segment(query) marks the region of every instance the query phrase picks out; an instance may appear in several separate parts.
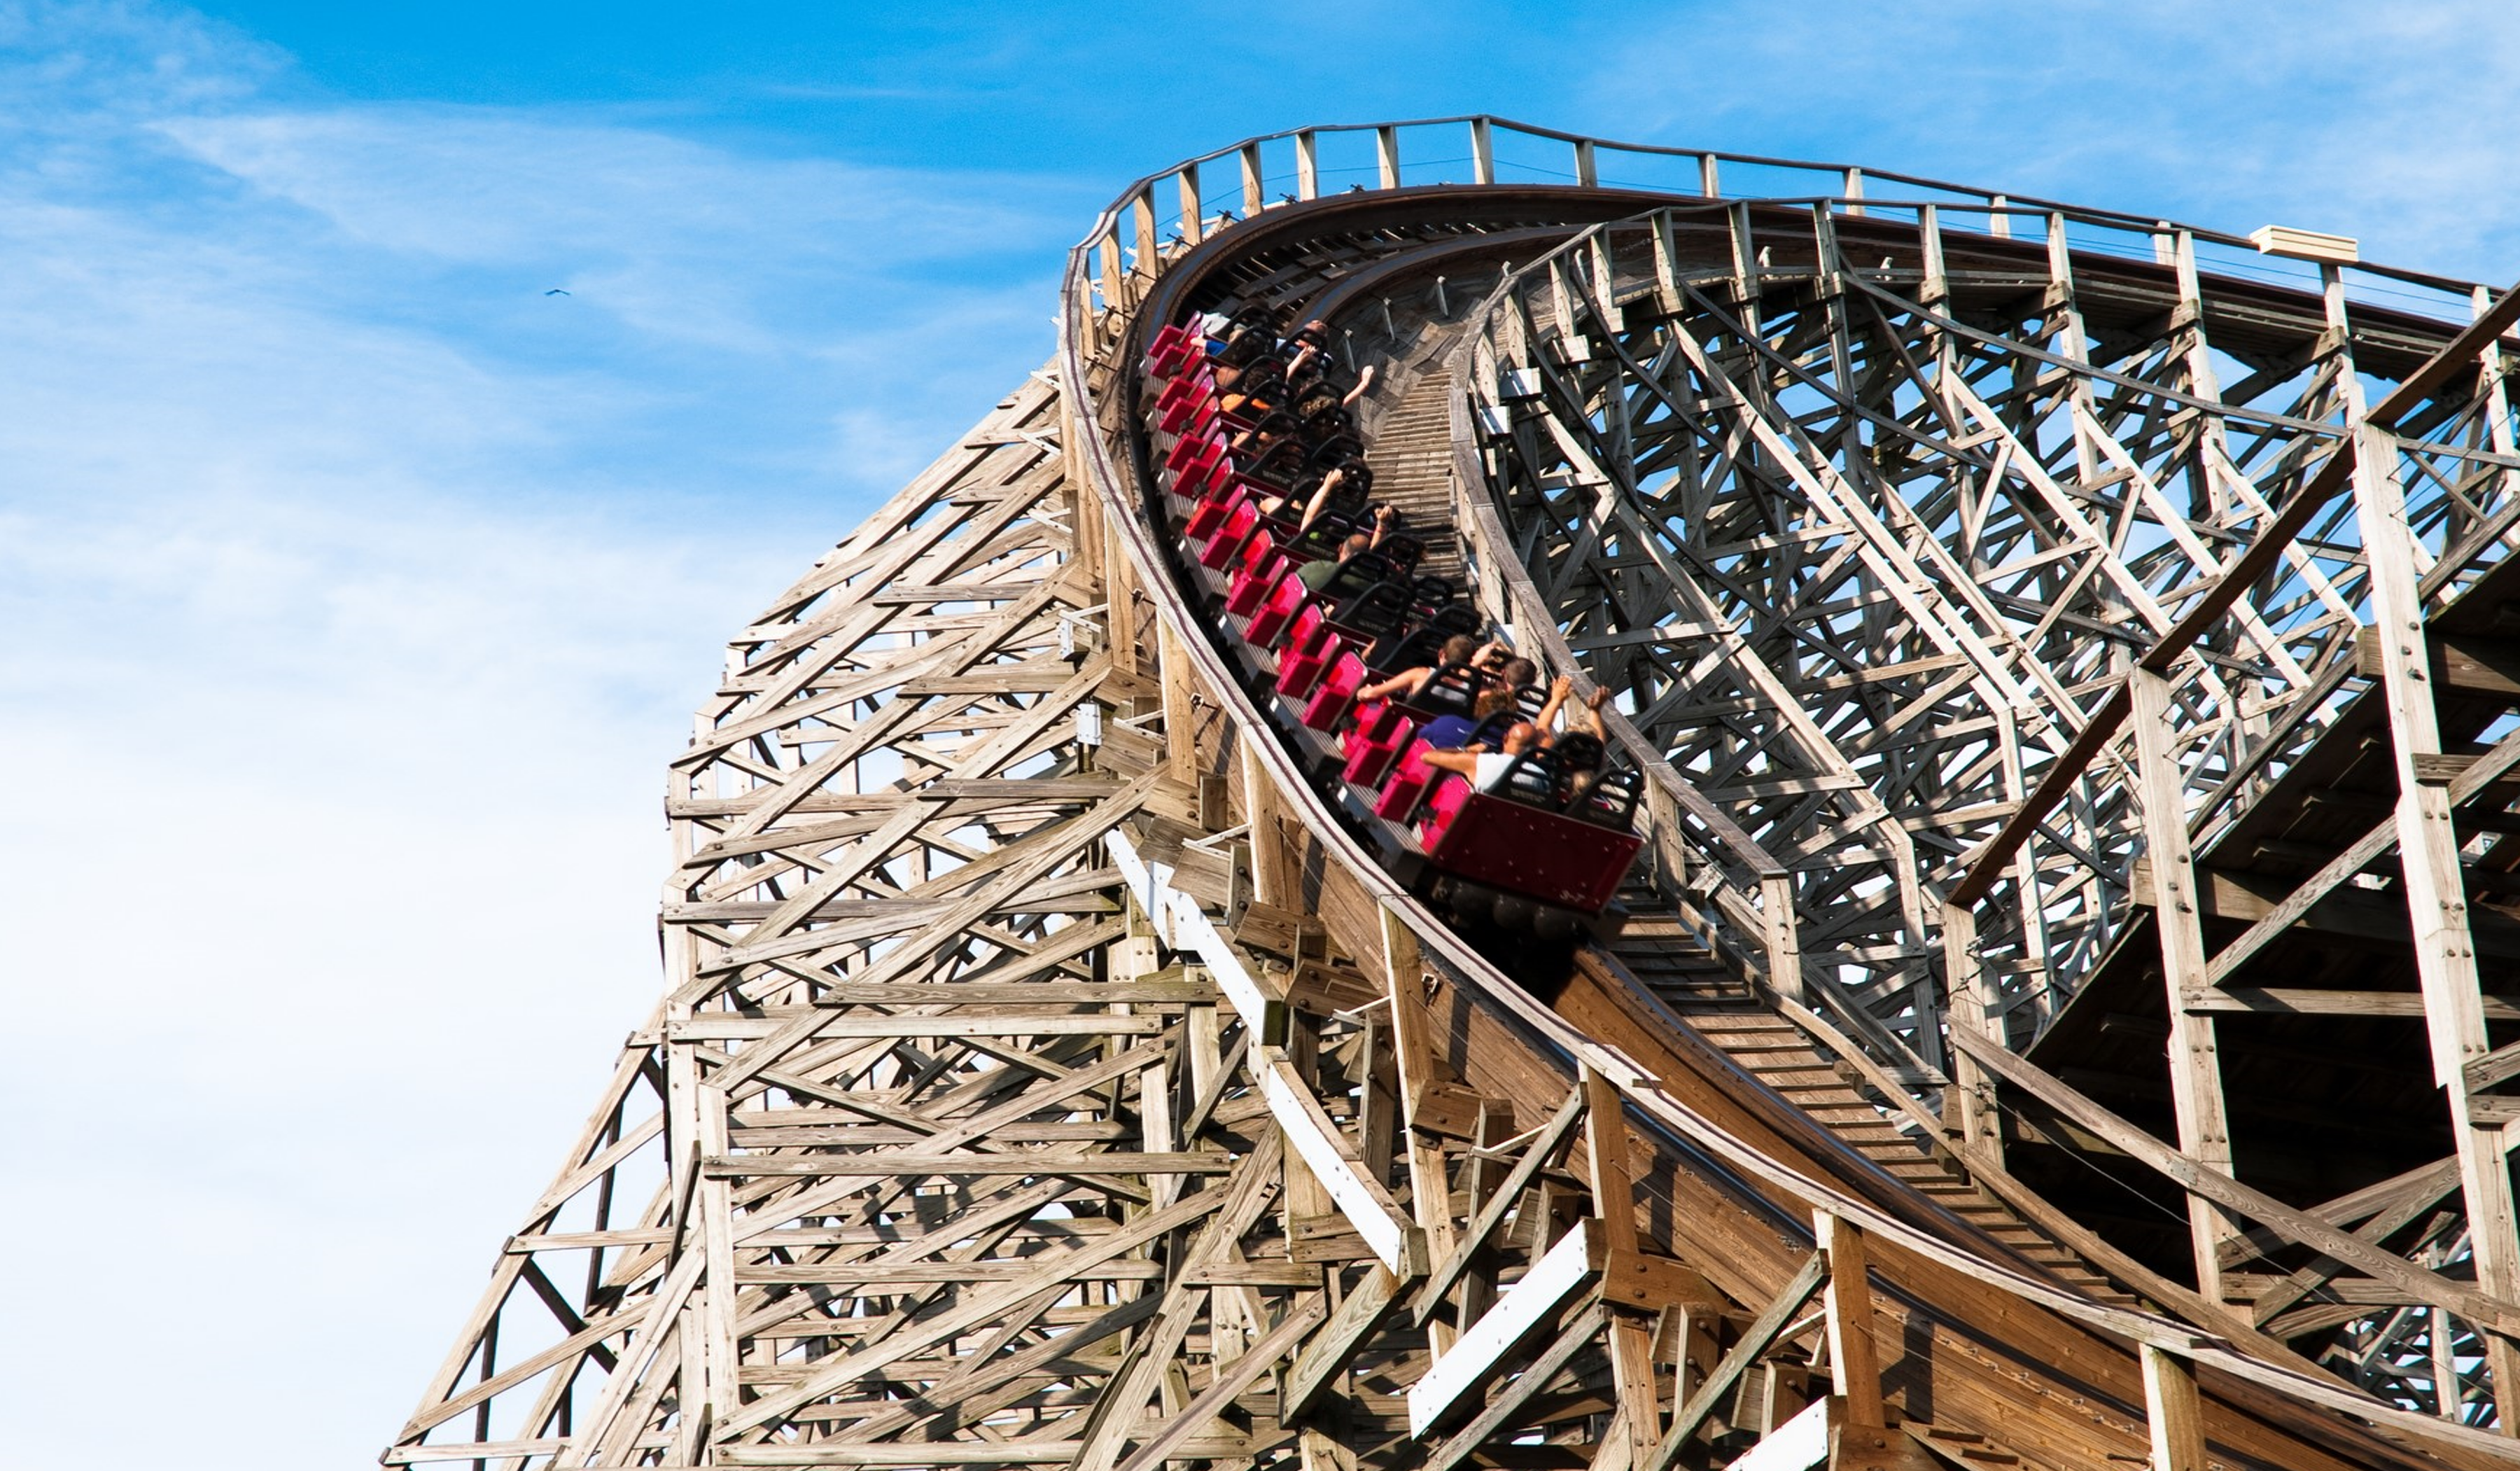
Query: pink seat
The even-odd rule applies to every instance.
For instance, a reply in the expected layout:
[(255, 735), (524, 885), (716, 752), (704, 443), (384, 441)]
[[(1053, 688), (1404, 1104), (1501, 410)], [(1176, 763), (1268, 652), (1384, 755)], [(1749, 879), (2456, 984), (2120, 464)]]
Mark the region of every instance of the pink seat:
[(1394, 703), (1386, 699), (1380, 699), (1355, 709), (1353, 720), (1337, 735), (1337, 748), (1344, 754), (1350, 754), (1380, 739), (1402, 713)]
[(1192, 496), (1209, 482), (1223, 479), (1224, 469), (1232, 463), (1227, 447), (1222, 441), (1211, 438), (1205, 441), (1185, 465), (1178, 468), (1175, 479), (1175, 492)]
[(1305, 709), (1304, 722), (1309, 728), (1325, 731), (1332, 730), (1346, 717), (1357, 692), (1367, 678), (1366, 667), (1357, 655), (1343, 650), (1322, 676)]
[(1236, 556), (1260, 521), (1257, 510), (1247, 498), (1236, 503), (1203, 548), (1198, 559), (1201, 565), (1211, 570), (1221, 570)]
[(1347, 780), (1370, 787), (1378, 786), (1391, 769), (1398, 756), (1416, 740), (1417, 723), (1388, 702), (1377, 702), (1370, 715), (1352, 727), (1342, 747), (1349, 755), (1343, 770)]
[(1429, 748), (1422, 742), (1412, 739), (1373, 804), (1375, 814), (1394, 821), (1407, 822), (1413, 815), (1437, 770), (1424, 764), (1422, 757)]
[(1156, 427), (1164, 433), (1179, 434), (1203, 412), (1214, 413), (1213, 395), (1203, 374), (1176, 378), (1157, 398), (1154, 418)]
[(1245, 636), (1255, 646), (1274, 647), (1298, 610), (1309, 606), (1309, 590), (1289, 570), (1281, 575), (1252, 616)]
[(1237, 507), (1247, 503), (1247, 493), (1235, 486), (1227, 486), (1222, 493), (1210, 493), (1194, 506), (1184, 527), (1185, 535), (1191, 540), (1204, 545), (1226, 523), (1229, 516)]
[(1211, 455), (1220, 457), (1227, 452), (1227, 445), (1222, 438), (1211, 436), (1206, 437), (1186, 437), (1176, 441), (1165, 460), (1166, 467), (1177, 474), (1201, 457)]
[(1423, 846), (1431, 851), (1439, 843), (1454, 819), (1468, 803), (1473, 793), (1470, 783), (1458, 773), (1445, 772), (1427, 800), (1427, 814), (1421, 823), (1420, 832)]
[(1176, 479), (1173, 488), (1175, 494), (1185, 499), (1195, 500), (1225, 486), (1231, 475), (1233, 462), (1230, 455), (1220, 453), (1213, 457), (1195, 462)]
[(1250, 618), (1278, 581), (1291, 571), (1289, 566), (1265, 534), (1255, 534), (1247, 543), (1245, 552), (1229, 580), (1226, 607), (1228, 613), (1238, 618)]
[(1347, 646), (1328, 626), (1317, 605), (1308, 600), (1294, 617), (1281, 662), (1276, 689), (1281, 693), (1300, 700), (1308, 697), (1323, 670)]
[(1167, 383), (1155, 397), (1153, 413), (1157, 416), (1200, 398), (1211, 396), (1202, 383), (1203, 375), (1183, 375)]
[(1182, 361), (1192, 339), (1188, 330), (1179, 325), (1167, 325), (1158, 331), (1150, 341), (1147, 357), (1147, 365), (1149, 371), (1159, 376), (1170, 377)]

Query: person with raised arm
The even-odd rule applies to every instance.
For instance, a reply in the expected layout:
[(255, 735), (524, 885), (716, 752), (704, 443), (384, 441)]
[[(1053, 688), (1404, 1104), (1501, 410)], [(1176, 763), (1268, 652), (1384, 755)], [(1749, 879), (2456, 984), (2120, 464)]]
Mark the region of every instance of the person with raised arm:
[(1298, 571), (1297, 577), (1309, 591), (1319, 593), (1352, 559), (1369, 552), (1380, 544), (1389, 529), (1394, 514), (1388, 506), (1377, 509), (1372, 534), (1361, 531), (1351, 533), (1341, 545), (1335, 559), (1317, 559)]
[(1539, 745), (1540, 730), (1532, 721), (1516, 721), (1504, 733), (1499, 751), (1491, 752), (1475, 746), (1459, 750), (1430, 749), (1420, 753), (1419, 759), (1428, 766), (1464, 775), (1476, 791), (1488, 792), (1507, 775), (1518, 757)]
[(1367, 685), (1359, 690), (1357, 700), (1361, 704), (1398, 696), (1405, 704), (1418, 695), (1443, 667), (1467, 667), (1480, 649), (1478, 638), (1470, 634), (1456, 634), (1441, 646), (1434, 664), (1404, 669), (1383, 680)]

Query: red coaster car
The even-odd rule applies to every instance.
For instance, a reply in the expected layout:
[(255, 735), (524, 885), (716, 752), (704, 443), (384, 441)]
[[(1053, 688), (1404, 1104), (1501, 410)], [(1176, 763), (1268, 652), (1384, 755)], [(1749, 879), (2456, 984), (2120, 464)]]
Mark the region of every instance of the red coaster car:
[(1543, 752), (1525, 753), (1490, 790), (1479, 791), (1458, 776), (1447, 776), (1428, 801), (1430, 812), (1420, 830), (1424, 855), (1418, 880), (1430, 899), (1447, 905), (1466, 919), (1557, 940), (1584, 932), (1607, 940), (1621, 917), (1610, 906), (1624, 876), (1643, 845), (1631, 823), (1642, 797), (1642, 780), (1634, 771), (1605, 772), (1569, 797), (1555, 763)]

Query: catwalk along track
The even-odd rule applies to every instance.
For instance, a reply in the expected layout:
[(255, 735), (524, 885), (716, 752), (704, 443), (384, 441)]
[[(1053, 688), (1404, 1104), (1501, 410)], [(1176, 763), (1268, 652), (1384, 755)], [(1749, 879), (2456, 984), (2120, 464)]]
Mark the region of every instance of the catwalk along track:
[[(2351, 241), (2275, 228), (2251, 238), (1859, 169), (1629, 147), (1477, 116), (1255, 139), (1133, 184), (1069, 257), (1057, 356), (742, 629), (669, 778), (664, 988), (383, 1459), (390, 1466), (1218, 1466), (1680, 1468), (2506, 1466), (2520, 1290), (2507, 1148), (2520, 1122), (2520, 483), (2506, 369), (2520, 296), (2355, 262)], [(1636, 799), (1630, 865), (1615, 810), (1592, 826), (1617, 891), (1588, 942), (1462, 877), (1392, 791), (1415, 726), (1358, 727), (1336, 658), (1391, 652), (1295, 623), (1318, 601), (1218, 528), (1314, 450), (1397, 512), (1424, 595), (1601, 704), (1606, 790)], [(1264, 465), (1240, 433), (1270, 402), (1213, 370), (1283, 355), (1275, 333), (1318, 319), (1310, 371), (1367, 391)]]

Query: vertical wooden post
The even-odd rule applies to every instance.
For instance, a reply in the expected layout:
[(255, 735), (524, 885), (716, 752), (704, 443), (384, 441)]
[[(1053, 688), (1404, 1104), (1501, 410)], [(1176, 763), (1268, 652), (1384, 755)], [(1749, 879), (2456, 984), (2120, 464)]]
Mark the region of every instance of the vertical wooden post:
[(1868, 1427), (1885, 1424), (1877, 1349), (1873, 1336), (1873, 1308), (1869, 1293), (1866, 1245), (1860, 1229), (1831, 1213), (1815, 1212), (1815, 1226), (1819, 1246), (1827, 1259), (1828, 1274), (1824, 1302), (1834, 1394), (1845, 1399), (1848, 1420)]
[(1864, 193), (1864, 175), (1861, 167), (1849, 167), (1844, 170), (1842, 194), (1847, 202), (1846, 212), (1851, 216), (1864, 216), (1867, 211), (1863, 203)]
[(1598, 183), (1596, 143), (1590, 137), (1576, 140), (1573, 147), (1575, 170), (1578, 185), (1582, 187), (1597, 187)]
[(1699, 195), (1709, 199), (1720, 198), (1720, 161), (1716, 155), (1709, 153), (1699, 155)]
[(1248, 743), (1238, 745), (1244, 818), (1248, 824), (1252, 852), (1253, 895), (1257, 901), (1285, 908), (1298, 888), (1282, 831), (1280, 802), (1272, 775)]
[[(1623, 1095), (1609, 1080), (1588, 1067), (1582, 1071), (1581, 1083), (1586, 1099), (1586, 1137), (1593, 1195), (1593, 1215), (1598, 1220), (1609, 1262), (1635, 1258), (1639, 1251)], [(1631, 1310), (1614, 1307), (1606, 1326), (1619, 1431), (1626, 1441), (1629, 1466), (1644, 1467), (1661, 1435), (1660, 1412), (1653, 1374), (1652, 1334), (1649, 1323)]]
[(1242, 145), (1238, 152), (1243, 212), (1246, 218), (1256, 216), (1265, 205), (1265, 178), (1260, 145), (1255, 142)]
[(1788, 874), (1772, 874), (1760, 878), (1760, 913), (1765, 933), (1763, 939), (1770, 971), (1770, 985), (1781, 995), (1800, 1003), (1807, 999), (1801, 960), (1791, 880)]
[(1492, 118), (1483, 115), (1471, 118), (1471, 154), (1473, 168), (1473, 182), (1480, 185), (1492, 185), (1496, 183)]
[[(2172, 236), (2170, 251), (2179, 285), (2180, 302), (2176, 316), (2186, 319), (2179, 330), (2189, 379), (2188, 391), (2206, 399), (2221, 398), (2219, 377), (2204, 334), (2201, 281), (2196, 264), (2192, 232), (2181, 228)], [(2210, 414), (2201, 422), (2201, 453), (2196, 457), (2190, 514), (2199, 519), (2222, 515), (2228, 498), (2217, 467), (2229, 459), (2225, 437), (2225, 418)], [(2296, 551), (2295, 566), (2303, 565)]]
[(1395, 189), (1401, 186), (1401, 166), (1397, 128), (1389, 125), (1377, 127), (1375, 134), (1377, 172), (1380, 188)]
[[(1994, 1015), (1993, 990), (1983, 973), (1983, 963), (1976, 951), (1977, 939), (1975, 911), (1967, 905), (1947, 902), (1943, 911), (1942, 936), (1946, 974), (1945, 983), (1949, 1022), (2007, 1046), (2001, 1018)], [(1954, 1052), (1953, 1088), (1946, 1110), (1946, 1127), (1957, 1127), (1960, 1153), (2000, 1165), (2003, 1154), (2000, 1118), (1995, 1105), (1995, 1081), (1966, 1052)]]
[(1203, 205), (1200, 190), (1199, 165), (1194, 161), (1183, 165), (1178, 176), (1178, 192), (1180, 210), (1179, 231), (1188, 244), (1196, 245), (1203, 239)]
[(2207, 1463), (2200, 1402), (2191, 1363), (2147, 1343), (2140, 1350), (2150, 1446), (2150, 1471), (2204, 1471)]
[(1732, 259), (1734, 296), (1743, 312), (1752, 314), (1745, 320), (1745, 325), (1756, 331), (1755, 303), (1758, 296), (1757, 278), (1759, 270), (1756, 240), (1748, 206), (1744, 203), (1728, 210)]
[(1135, 269), (1150, 280), (1159, 273), (1158, 227), (1153, 186), (1149, 184), (1141, 188), (1133, 198), (1131, 211), (1134, 217), (1137, 253)]
[(1402, 1141), (1411, 1183), (1413, 1219), (1425, 1234), (1430, 1261), (1449, 1259), (1457, 1241), (1444, 1150), (1437, 1136), (1420, 1128), (1418, 1111), (1435, 1083), (1436, 1045), (1428, 1033), (1420, 996), (1413, 993), (1426, 972), (1414, 930), (1388, 908), (1377, 909), (1383, 939), (1385, 997), (1392, 1024), (1392, 1043), (1404, 1119)]
[(1186, 786), (1195, 788), (1200, 768), (1196, 748), (1196, 696), (1189, 668), (1188, 656), (1166, 622), (1157, 620), (1160, 691), (1165, 726), (1165, 755), (1169, 776)]
[[(1464, 1170), (1466, 1216), (1473, 1220), (1487, 1209), (1510, 1170), (1492, 1156), (1473, 1153)], [(1487, 1311), (1495, 1297), (1494, 1273), (1475, 1262), (1463, 1273), (1455, 1294), (1455, 1321), (1473, 1324)], [(1488, 1151), (1506, 1143), (1516, 1131), (1510, 1104), (1482, 1099), (1476, 1126), (1476, 1146)], [(1428, 1332), (1448, 1331), (1440, 1320), (1428, 1323)]]
[[(1616, 301), (1616, 281), (1609, 228), (1605, 226), (1592, 233), (1589, 250), (1594, 286), (1602, 329), (1609, 334), (1622, 334), (1625, 330), (1623, 314)], [(1624, 416), (1613, 415), (1614, 428), (1625, 429)]]
[[(2210, 1169), (2229, 1174), (2232, 1161), (2211, 1014), (2190, 1011), (2186, 993), (2206, 988), (2209, 983), (2181, 770), (2171, 750), (2171, 684), (2166, 677), (2139, 667), (2130, 672), (2133, 708), (2130, 725), (2138, 752), (2138, 807), (2155, 891), (2154, 913), (2170, 1020), (2169, 1060), (2175, 1115), (2182, 1152)], [(2211, 1302), (2223, 1301), (2221, 1245), (2236, 1232), (2230, 1219), (2204, 1196), (2189, 1194), (2187, 1206), (2199, 1292)]]
[(1920, 299), (1924, 305), (1936, 306), (1948, 299), (1950, 293), (1945, 250), (1938, 206), (1927, 204), (1920, 207), (1918, 228), (1922, 251), (1923, 281), (1920, 291)]
[[(2359, 521), (2370, 567), (2370, 592), (2400, 790), (2395, 821), (2436, 1080), (2444, 1089), (2456, 1138), (2479, 1289), (2505, 1302), (2520, 1297), (2520, 1238), (2514, 1238), (2514, 1205), (2501, 1127), (2472, 1116), (2469, 1065), (2489, 1052), (2475, 950), (2447, 786), (2415, 771), (2416, 760), (2441, 751), (2413, 544), (2396, 466), (2396, 437), (2365, 424), (2357, 431), (2355, 485)], [(2491, 1332), (2484, 1334), (2498, 1403), (2520, 1392), (2520, 1348)], [(2502, 1417), (2505, 1433), (2520, 1434), (2520, 1414)]]
[(1656, 210), (1649, 219), (1659, 309), (1666, 314), (1676, 315), (1682, 310), (1683, 293), (1678, 273), (1676, 238), (1671, 210)]
[(1124, 310), (1130, 303), (1126, 291), (1117, 222), (1098, 242), (1096, 248), (1100, 253), (1101, 273), (1103, 302), (1106, 311)]
[(1319, 175), (1316, 133), (1310, 129), (1297, 132), (1294, 137), (1297, 180), (1296, 194), (1299, 200), (1311, 200), (1319, 197)]
[[(2486, 389), (2489, 441), (2498, 453), (2511, 455), (2520, 447), (2515, 433), (2502, 351), (2498, 339), (2485, 344), (2480, 353), (2480, 370)], [(2473, 315), (2482, 318), (2494, 303), (2490, 294), (2484, 286), (2473, 288), (2471, 300)], [(2507, 483), (2513, 472), (2506, 470), (2503, 474)]]
[[(2359, 528), (2368, 564), (2371, 615), (2382, 669), (2399, 795), (2394, 817), (2435, 1075), (2452, 1115), (2478, 1288), (2502, 1302), (2520, 1298), (2520, 1245), (2503, 1132), (2498, 1123), (2473, 1116), (2470, 1066), (2489, 1051), (2475, 947), (2446, 784), (2416, 770), (2417, 759), (2441, 753), (2415, 543), (2397, 465), (2397, 437), (2368, 423), (2362, 388), (2347, 348), (2339, 347), (2338, 380), (2356, 425), (2354, 487)], [(2510, 1404), (2520, 1393), (2520, 1346), (2499, 1333), (2480, 1329), (2498, 1403)], [(2321, 269), (2333, 340), (2350, 343), (2341, 271), (2331, 263)], [(2499, 1421), (2504, 1434), (2520, 1435), (2520, 1416), (2506, 1409)]]

